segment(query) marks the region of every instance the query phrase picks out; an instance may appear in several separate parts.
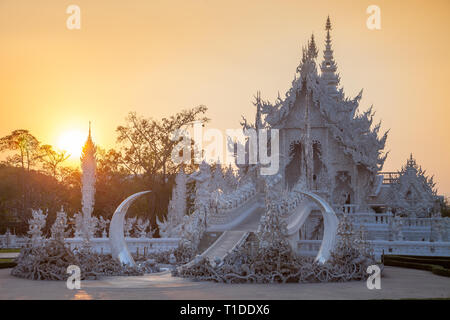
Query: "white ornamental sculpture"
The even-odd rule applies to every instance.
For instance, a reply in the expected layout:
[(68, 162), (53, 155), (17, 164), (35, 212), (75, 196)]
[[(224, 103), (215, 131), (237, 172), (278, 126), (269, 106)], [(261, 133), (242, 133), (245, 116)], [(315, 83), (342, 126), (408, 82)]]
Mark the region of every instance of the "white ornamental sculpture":
[(393, 229), (395, 240), (399, 241), (403, 241), (405, 240), (404, 237), (402, 230), (403, 226), (403, 221), (401, 217), (399, 216), (395, 216), (393, 220)]
[(151, 225), (149, 227), (149, 231), (147, 233), (147, 238), (153, 238), (153, 237), (155, 233), (157, 231), (153, 229)]
[(43, 214), (43, 212), (40, 208), (39, 210), (32, 210), (32, 218), (28, 221), (29, 225), (29, 229), (28, 233), (31, 237), (32, 241), (32, 246), (35, 247), (41, 245), (43, 239), (42, 230), (44, 227), (46, 223), (47, 214)]
[(136, 218), (128, 218), (124, 220), (124, 232), (126, 237), (130, 237), (131, 236), (131, 232), (135, 223), (136, 223)]
[(6, 244), (6, 248), (13, 247), (11, 248), (15, 248), (16, 244), (16, 235), (11, 233), (8, 227), (4, 236), (4, 240), (3, 244), (7, 243)]
[(181, 236), (184, 221), (184, 217), (186, 213), (187, 191), (186, 185), (187, 181), (187, 178), (182, 168), (177, 175), (175, 181), (175, 186), (172, 191), (172, 197), (169, 203), (167, 216), (165, 221), (161, 222), (157, 217), (157, 222), (159, 230), (161, 237), (172, 237), (177, 238)]
[(140, 238), (145, 238), (147, 235), (146, 231), (150, 223), (149, 220), (144, 220), (140, 218), (139, 217), (136, 223), (137, 234), (139, 237)]
[(97, 218), (98, 217), (92, 216), (89, 221), (88, 230), (91, 239), (96, 237), (96, 234), (99, 229), (99, 219)]
[(435, 184), (432, 177), (428, 177), (425, 172), (416, 162), (411, 153), (410, 157), (399, 173), (399, 176), (394, 183), (391, 184), (391, 191), (387, 200), (388, 205), (396, 210), (396, 212), (409, 217), (427, 218), (431, 216), (433, 212), (438, 211), (434, 208), (437, 200), (436, 193)]
[(197, 250), (199, 243), (206, 229), (206, 208), (200, 208), (196, 210), (189, 216), (186, 215), (184, 218), (184, 223), (180, 242), (180, 246), (185, 248), (189, 248), (194, 251)]
[(225, 182), (226, 186), (224, 192), (231, 192), (231, 191), (236, 189), (237, 187), (238, 182), (233, 170), (233, 169), (230, 164), (226, 170), (224, 177)]
[(212, 178), (210, 185), (211, 191), (214, 191), (220, 189), (220, 190), (224, 190), (227, 188), (225, 180), (223, 175), (222, 168), (220, 163), (217, 163)]
[(81, 163), (82, 175), (81, 179), (82, 185), (82, 203), (83, 225), (83, 232), (82, 234), (85, 246), (90, 246), (90, 240), (93, 236), (92, 231), (92, 218), (91, 218), (94, 206), (95, 196), (96, 167), (96, 147), (92, 140), (91, 133), (91, 127), (89, 122), (89, 134), (86, 142), (83, 148), (81, 159)]
[(61, 209), (57, 214), (55, 221), (51, 228), (51, 235), (52, 239), (60, 241), (64, 241), (64, 239), (67, 235), (66, 231), (67, 227), (67, 216), (65, 212), (63, 207), (61, 207)]
[(135, 266), (134, 260), (129, 251), (125, 241), (124, 234), (124, 226), (125, 222), (124, 219), (126, 214), (129, 207), (138, 197), (152, 191), (144, 191), (132, 195), (127, 198), (119, 205), (115, 211), (111, 220), (109, 232), (109, 237), (111, 248), (111, 253), (113, 258), (119, 261), (123, 264), (131, 266)]
[(181, 247), (188, 248), (191, 250), (197, 250), (200, 240), (206, 229), (206, 218), (210, 208), (210, 185), (211, 175), (210, 166), (203, 160), (198, 171), (190, 175), (191, 179), (195, 180), (196, 184), (196, 190), (194, 206), (194, 212), (189, 216), (183, 217), (183, 225), (181, 233), (182, 234), (180, 244)]
[(201, 209), (206, 210), (209, 206), (209, 201), (211, 196), (210, 192), (210, 188), (211, 174), (210, 165), (203, 161), (200, 165), (199, 171), (192, 173), (190, 177), (196, 181), (196, 193), (194, 206), (196, 210)]
[(189, 176), (196, 181), (196, 193), (194, 205), (194, 211), (185, 222), (183, 227), (181, 245), (196, 250), (206, 228), (206, 218), (210, 208), (210, 187), (211, 173), (209, 164), (203, 161), (200, 166), (199, 170)]
[(107, 238), (107, 231), (106, 231), (110, 221), (109, 219), (104, 219), (101, 215), (98, 221), (98, 227), (102, 234), (102, 238)]
[(77, 238), (81, 238), (83, 233), (83, 218), (82, 214), (78, 212), (79, 213), (75, 213), (73, 218), (70, 219), (73, 224), (73, 226), (72, 228), (74, 233), (74, 237)]

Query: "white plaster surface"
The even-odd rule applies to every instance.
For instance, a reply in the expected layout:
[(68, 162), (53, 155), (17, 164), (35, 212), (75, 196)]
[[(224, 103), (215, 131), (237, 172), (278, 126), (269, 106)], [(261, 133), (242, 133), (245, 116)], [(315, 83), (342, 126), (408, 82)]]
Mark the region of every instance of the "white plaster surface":
[(162, 299), (216, 299), (225, 300), (236, 299), (240, 300), (251, 299), (376, 299), (431, 298), (450, 298), (450, 278), (435, 275), (427, 271), (390, 267), (386, 267), (381, 282), (381, 290), (368, 290), (365, 282), (297, 284), (236, 284), (230, 285), (211, 282), (197, 282), (186, 279), (172, 277), (168, 272), (153, 274), (137, 277), (107, 277), (100, 280), (81, 281), (81, 290), (70, 290), (66, 288), (66, 283), (62, 281), (35, 281), (17, 278), (10, 275), (11, 269), (0, 269), (0, 299), (147, 299), (151, 300)]

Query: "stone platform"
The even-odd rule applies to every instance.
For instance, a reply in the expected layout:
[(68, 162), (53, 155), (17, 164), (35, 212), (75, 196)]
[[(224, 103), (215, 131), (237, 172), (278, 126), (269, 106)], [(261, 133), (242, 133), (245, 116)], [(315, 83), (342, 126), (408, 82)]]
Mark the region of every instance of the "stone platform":
[(17, 278), (10, 275), (11, 269), (0, 269), (0, 299), (152, 299), (217, 299), (222, 300), (269, 299), (363, 299), (450, 298), (450, 278), (438, 276), (426, 271), (391, 267), (386, 267), (381, 282), (381, 290), (368, 290), (365, 282), (299, 284), (237, 284), (233, 285), (208, 282), (197, 282), (180, 278), (172, 277), (169, 272), (165, 272), (137, 277), (106, 277), (100, 280), (82, 281), (80, 290), (70, 290), (66, 288), (65, 282), (53, 281), (35, 281)]

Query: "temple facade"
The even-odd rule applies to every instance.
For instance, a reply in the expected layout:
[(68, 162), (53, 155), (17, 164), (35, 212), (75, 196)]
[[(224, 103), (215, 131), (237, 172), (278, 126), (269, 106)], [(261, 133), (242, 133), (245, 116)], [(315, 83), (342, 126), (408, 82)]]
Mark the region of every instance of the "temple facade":
[(439, 216), (439, 204), (442, 198), (437, 195), (434, 182), (432, 177), (427, 177), (425, 172), (416, 162), (411, 153), (411, 155), (399, 172), (380, 172), (380, 177), (382, 177), (382, 185), (372, 194), (370, 202), (373, 208), (377, 209), (381, 208), (385, 211), (389, 211), (398, 216), (414, 218), (427, 218)]
[(372, 108), (364, 112), (359, 112), (358, 108), (362, 95), (362, 90), (355, 98), (347, 98), (339, 86), (340, 80), (333, 54), (331, 35), (332, 26), (329, 17), (326, 23), (326, 38), (322, 61), (318, 62), (318, 49), (313, 35), (304, 49), (302, 59), (297, 69), (297, 74), (290, 88), (283, 99), (279, 97), (274, 104), (258, 98), (256, 103), (261, 119), (257, 120), (266, 128), (280, 129), (280, 173), (283, 178), (281, 183), (289, 190), (300, 180), (304, 181), (309, 189), (320, 195), (333, 205), (352, 205), (362, 209), (368, 209), (368, 200), (379, 181), (377, 174), (381, 170), (387, 155), (383, 151), (388, 133), (379, 134), (380, 124), (373, 125), (373, 115)]
[[(402, 169), (397, 172), (382, 172), (387, 155), (384, 150), (388, 132), (380, 132), (381, 123), (373, 123), (374, 113), (372, 107), (365, 111), (359, 109), (362, 91), (355, 97), (346, 97), (342, 88), (332, 47), (331, 22), (328, 17), (325, 27), (326, 35), (325, 48), (319, 62), (319, 52), (313, 35), (304, 48), (292, 85), (283, 98), (279, 95), (274, 103), (262, 99), (258, 91), (254, 104), (256, 108), (254, 123), (243, 119), (242, 125), (245, 134), (250, 129), (256, 130), (256, 145), (261, 146), (261, 129), (277, 129), (279, 134), (279, 171), (270, 175), (263, 175), (260, 170), (264, 165), (259, 153), (255, 164), (249, 161), (243, 164), (236, 163), (238, 170), (234, 174), (229, 170), (225, 173), (220, 165), (215, 164), (214, 173), (208, 164), (204, 163), (187, 180), (195, 181), (195, 210), (183, 224), (169, 218), (163, 223), (166, 229), (179, 230), (182, 238), (190, 248), (198, 248), (200, 242), (209, 237), (216, 240), (204, 253), (212, 257), (219, 255), (228, 250), (239, 244), (249, 233), (261, 231), (264, 227), (269, 213), (286, 223), (286, 238), (295, 250), (302, 255), (321, 255), (332, 247), (333, 227), (345, 217), (369, 240), (379, 258), (383, 253), (446, 256), (450, 254), (450, 220), (440, 216), (439, 201), (432, 178), (428, 178), (411, 155)], [(250, 159), (250, 138), (255, 139), (250, 133), (243, 149), (249, 151), (246, 161)], [(273, 147), (272, 141), (268, 142), (268, 150)]]

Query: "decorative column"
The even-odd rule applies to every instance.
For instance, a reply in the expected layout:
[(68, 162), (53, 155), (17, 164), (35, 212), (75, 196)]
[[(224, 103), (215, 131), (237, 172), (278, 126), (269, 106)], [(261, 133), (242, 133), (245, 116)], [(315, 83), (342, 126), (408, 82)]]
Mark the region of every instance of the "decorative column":
[(90, 240), (93, 235), (92, 234), (91, 226), (92, 220), (91, 216), (93, 211), (95, 199), (96, 164), (96, 147), (92, 140), (91, 133), (91, 125), (89, 121), (89, 134), (82, 151), (82, 155), (80, 159), (81, 163), (82, 177), (81, 176), (82, 190), (82, 207), (83, 221), (82, 234), (85, 247), (90, 247)]

